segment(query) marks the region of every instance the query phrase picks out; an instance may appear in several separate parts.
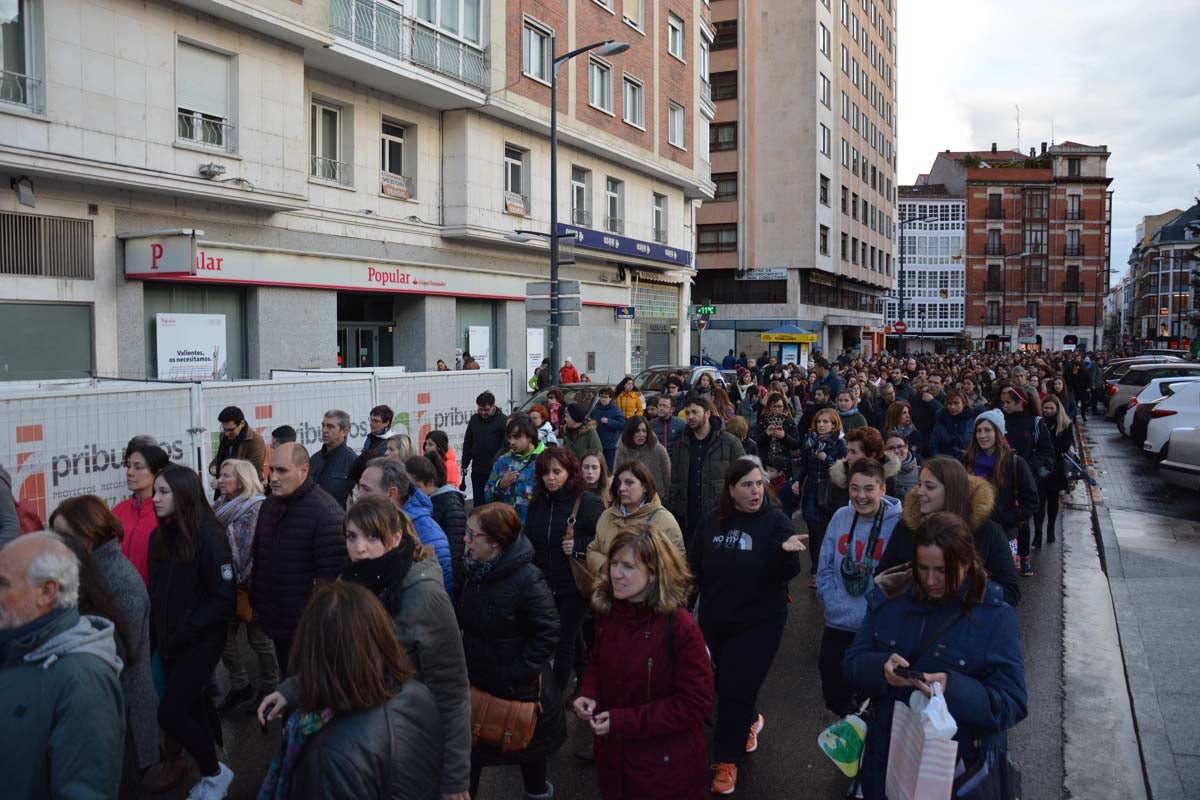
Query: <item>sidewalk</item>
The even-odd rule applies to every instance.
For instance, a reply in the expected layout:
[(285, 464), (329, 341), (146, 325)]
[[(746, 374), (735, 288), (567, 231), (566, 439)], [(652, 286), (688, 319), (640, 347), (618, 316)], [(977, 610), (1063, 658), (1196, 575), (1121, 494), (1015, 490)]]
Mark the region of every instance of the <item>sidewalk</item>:
[(1099, 493), (1093, 492), (1097, 538), (1111, 593), (1143, 767), (1152, 799), (1200, 798), (1200, 631), (1200, 528), (1195, 521), (1196, 499), (1173, 492), (1158, 481), (1154, 471), (1111, 424), (1093, 420), (1090, 430), (1080, 428), (1087, 456), (1098, 472)]

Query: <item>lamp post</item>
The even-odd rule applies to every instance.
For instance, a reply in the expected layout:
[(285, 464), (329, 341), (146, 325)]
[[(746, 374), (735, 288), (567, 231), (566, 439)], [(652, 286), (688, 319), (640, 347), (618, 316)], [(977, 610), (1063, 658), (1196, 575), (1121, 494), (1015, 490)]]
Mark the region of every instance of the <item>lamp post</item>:
[[(900, 221), (898, 225), (900, 236), (900, 249), (898, 271), (899, 294), (898, 311), (898, 319), (903, 321), (905, 317), (905, 245), (904, 230), (906, 226), (916, 222), (925, 222), (935, 219), (938, 215), (927, 215), (922, 217), (914, 217)], [(905, 335), (902, 331), (899, 335), (898, 349), (901, 356), (905, 355)]]
[(559, 246), (557, 201), (558, 196), (557, 155), (558, 140), (557, 121), (557, 71), (560, 65), (579, 55), (594, 50), (600, 55), (606, 57), (619, 54), (629, 49), (629, 43), (612, 40), (592, 43), (560, 55), (556, 55), (556, 37), (552, 35), (550, 39), (551, 66), (550, 85), (551, 92), (550, 115), (550, 232), (548, 237), (550, 250), (550, 341), (549, 356), (551, 373), (557, 379), (560, 362), (561, 344), (561, 328), (559, 324)]

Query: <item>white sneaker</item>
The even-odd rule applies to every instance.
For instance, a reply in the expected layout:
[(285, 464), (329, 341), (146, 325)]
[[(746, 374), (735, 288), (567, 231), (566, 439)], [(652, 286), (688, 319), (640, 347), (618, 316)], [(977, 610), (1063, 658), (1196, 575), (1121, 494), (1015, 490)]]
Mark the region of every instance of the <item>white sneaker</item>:
[(214, 776), (203, 777), (192, 789), (187, 796), (187, 800), (224, 800), (234, 777), (232, 770), (223, 763), (219, 763), (219, 773)]

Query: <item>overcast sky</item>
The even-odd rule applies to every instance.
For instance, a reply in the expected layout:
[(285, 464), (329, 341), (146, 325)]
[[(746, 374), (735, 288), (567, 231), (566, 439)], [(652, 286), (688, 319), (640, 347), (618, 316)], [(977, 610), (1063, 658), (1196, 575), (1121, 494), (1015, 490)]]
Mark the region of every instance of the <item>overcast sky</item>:
[(899, 92), (899, 183), (910, 184), (931, 166), (938, 150), (988, 149), (993, 141), (1002, 149), (1018, 146), (1016, 106), (1020, 106), (1020, 146), (1023, 153), (1045, 141), (1070, 141), (1109, 147), (1108, 174), (1114, 194), (1112, 249), (1112, 274), (1123, 273), (1141, 216), (1190, 207), (1200, 190), (1200, 72), (1199, 61), (1200, 2), (1153, 0), (929, 0), (898, 0)]

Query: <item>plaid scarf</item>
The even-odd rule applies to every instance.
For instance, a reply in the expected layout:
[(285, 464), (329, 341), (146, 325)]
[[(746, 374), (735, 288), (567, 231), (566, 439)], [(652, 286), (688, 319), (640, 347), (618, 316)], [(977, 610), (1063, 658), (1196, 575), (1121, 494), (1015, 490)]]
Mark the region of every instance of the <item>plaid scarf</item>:
[(258, 800), (286, 800), (289, 795), (291, 776), (299, 760), (306, 740), (321, 730), (334, 716), (333, 709), (327, 708), (318, 712), (295, 712), (290, 715), (285, 725), (279, 751), (273, 759), (258, 795)]

